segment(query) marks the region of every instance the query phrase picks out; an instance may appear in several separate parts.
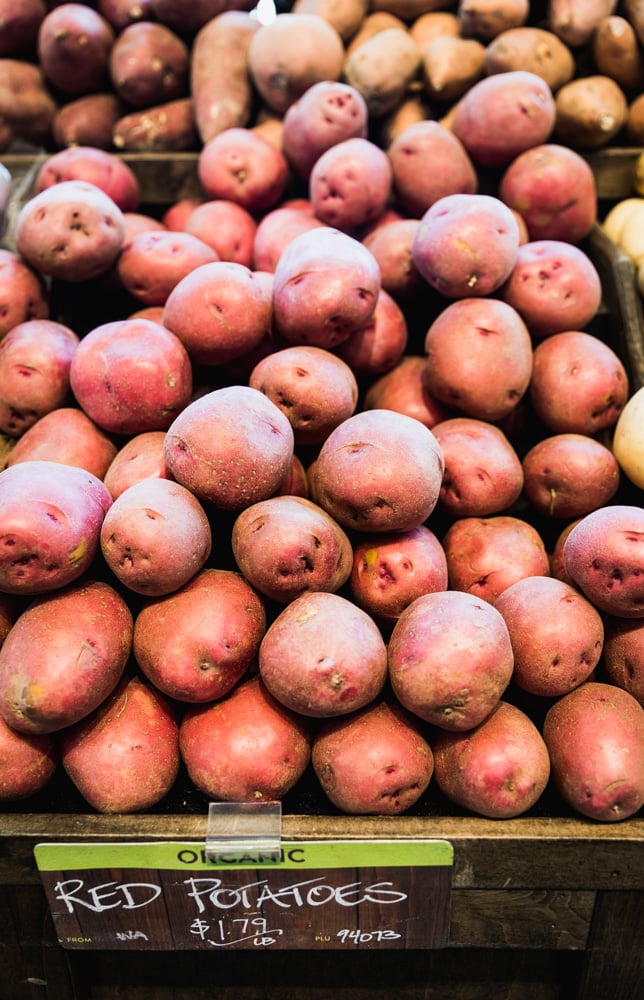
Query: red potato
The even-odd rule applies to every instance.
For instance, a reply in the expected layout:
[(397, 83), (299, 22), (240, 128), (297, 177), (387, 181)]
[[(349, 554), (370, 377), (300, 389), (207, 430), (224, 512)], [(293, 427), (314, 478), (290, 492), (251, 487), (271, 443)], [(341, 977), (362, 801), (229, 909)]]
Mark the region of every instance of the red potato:
[(0, 593), (0, 647), (1, 647), (10, 629), (17, 619), (23, 607), (22, 602), (16, 597)]
[(512, 273), (499, 293), (500, 297), (520, 313), (534, 338), (539, 340), (556, 333), (573, 330), (582, 330), (596, 314), (601, 302), (602, 291), (601, 280), (596, 267), (585, 251), (580, 247), (562, 240), (532, 240), (520, 246)]
[(431, 430), (440, 421), (448, 417), (450, 411), (431, 395), (426, 385), (426, 361), (424, 356), (406, 353), (394, 367), (371, 382), (364, 395), (363, 409), (390, 409), (417, 419)]
[(190, 151), (197, 148), (198, 144), (193, 102), (190, 96), (186, 96), (127, 113), (119, 117), (112, 127), (112, 145), (121, 152), (179, 152)]
[(184, 231), (189, 217), (196, 208), (203, 203), (205, 199), (200, 196), (186, 196), (171, 203), (162, 213), (160, 223), (166, 228), (173, 231)]
[(240, 358), (257, 348), (271, 331), (272, 321), (272, 294), (249, 268), (242, 264), (230, 261), (214, 261), (197, 266), (177, 282), (165, 301), (163, 315), (163, 325), (180, 340), (193, 363), (209, 365), (223, 365)]
[(376, 376), (392, 369), (403, 356), (408, 342), (408, 330), (405, 314), (394, 298), (381, 286), (372, 318), (366, 325), (334, 348), (335, 354), (349, 366), (357, 377)]
[(280, 801), (303, 775), (310, 762), (311, 738), (309, 722), (284, 707), (271, 695), (258, 677), (252, 677), (242, 682), (225, 697), (213, 704), (187, 708), (180, 726), (180, 752), (189, 776), (194, 785), (211, 799), (219, 801), (245, 802)]
[(325, 223), (346, 232), (354, 232), (373, 222), (382, 214), (390, 198), (392, 185), (392, 169), (387, 153), (367, 138), (354, 137), (335, 144), (319, 156), (311, 169), (309, 177), (309, 195), (315, 214)]
[(317, 727), (313, 740), (311, 759), (314, 772), (327, 798), (341, 812), (356, 815), (398, 815), (411, 809), (424, 793), (431, 782), (434, 766), (432, 750), (415, 719), (395, 703), (383, 699), (349, 716), (326, 720)]
[(361, 93), (344, 81), (327, 79), (314, 82), (288, 107), (283, 116), (282, 149), (291, 168), (298, 177), (308, 180), (312, 168), (319, 156), (336, 144), (352, 138), (367, 138), (368, 124), (368, 112), (366, 103)]
[(528, 715), (510, 702), (501, 701), (486, 719), (473, 729), (464, 733), (440, 732), (433, 744), (435, 763), (434, 775), (437, 786), (450, 800), (473, 813), (494, 819), (509, 819), (526, 813), (539, 801), (548, 784), (551, 771), (549, 755), (543, 737)]
[(424, 290), (425, 282), (413, 261), (412, 254), (413, 241), (420, 223), (419, 219), (402, 218), (393, 220), (384, 225), (379, 225), (361, 239), (364, 244), (376, 258), (381, 272), (381, 290), (385, 291), (399, 303), (404, 303)]
[(553, 577), (566, 583), (572, 584), (572, 581), (565, 569), (563, 561), (563, 549), (567, 538), (572, 530), (582, 518), (577, 518), (567, 524), (556, 536), (552, 544), (549, 557), (550, 565), (550, 575)]
[(4, 0), (0, 6), (0, 22), (2, 26), (2, 36), (0, 40), (0, 57), (19, 57), (32, 55), (35, 48), (39, 27), (47, 12), (47, 6), (43, 0)]
[(108, 66), (110, 52), (115, 41), (116, 33), (111, 24), (97, 11), (80, 2), (76, 3), (62, 3), (49, 10), (40, 24), (37, 39), (37, 53), (39, 63), (48, 82), (54, 87), (66, 94), (80, 95), (103, 89), (109, 78)]
[(134, 620), (133, 651), (138, 665), (153, 686), (168, 696), (181, 702), (202, 703), (217, 700), (225, 695), (255, 666), (260, 643), (266, 628), (266, 614), (262, 600), (253, 588), (240, 574), (227, 570), (204, 568), (188, 582), (173, 593), (145, 603)]
[(462, 298), (488, 295), (498, 290), (510, 276), (516, 261), (519, 247), (519, 230), (517, 222), (507, 205), (494, 196), (480, 194), (452, 194), (439, 199), (425, 212), (416, 231), (412, 245), (412, 261), (423, 278), (442, 295), (451, 298)]
[(309, 499), (309, 491), (307, 471), (302, 460), (295, 454), (293, 454), (290, 469), (275, 494), (275, 496), (290, 496), (301, 497), (305, 499)]
[(0, 389), (0, 432), (18, 438), (42, 416), (64, 404), (69, 395), (69, 371), (72, 357), (79, 343), (79, 337), (66, 325), (47, 319), (33, 319), (17, 324), (0, 341), (0, 368), (2, 372), (2, 385)]
[(288, 199), (266, 213), (258, 221), (253, 244), (253, 268), (258, 271), (274, 273), (283, 250), (290, 240), (301, 233), (310, 229), (323, 227), (324, 223), (315, 215), (312, 204), (308, 198)]
[(175, 419), (167, 431), (163, 454), (171, 475), (201, 499), (209, 501), (219, 508), (237, 511), (275, 494), (290, 471), (294, 447), (292, 426), (279, 408), (260, 391), (248, 386), (232, 385), (210, 391), (190, 403)]
[(406, 607), (423, 594), (446, 590), (448, 585), (446, 557), (438, 537), (424, 524), (409, 531), (370, 536), (357, 542), (354, 549), (352, 567), (349, 581), (352, 599), (382, 626), (392, 626)]
[(451, 117), (450, 128), (462, 143), (477, 168), (504, 168), (519, 154), (529, 148), (546, 142), (553, 132), (556, 116), (555, 99), (547, 83), (536, 74), (523, 70), (515, 70), (485, 77), (474, 84), (458, 102)]
[(555, 702), (544, 717), (543, 736), (550, 755), (554, 783), (565, 801), (580, 814), (600, 822), (617, 822), (635, 815), (644, 804), (644, 710), (637, 700), (626, 691), (611, 684), (588, 681)]
[(30, 142), (40, 144), (49, 142), (53, 123), (58, 107), (57, 101), (51, 91), (40, 66), (23, 58), (0, 58), (0, 150), (8, 150), (16, 139), (24, 139)]
[(287, 604), (303, 593), (312, 591), (337, 592), (347, 581), (351, 571), (353, 552), (349, 538), (340, 526), (323, 510), (307, 498), (280, 494), (249, 506), (237, 516), (232, 528), (231, 545), (236, 564), (246, 579), (262, 594), (280, 604)]
[(50, 154), (37, 172), (34, 184), (36, 194), (62, 181), (78, 180), (93, 184), (111, 198), (123, 213), (136, 211), (140, 204), (140, 191), (138, 178), (133, 169), (113, 152), (93, 147), (75, 145), (66, 149)]
[(309, 229), (292, 238), (281, 254), (274, 273), (273, 292), (273, 314), (276, 332), (291, 344), (305, 344), (326, 348), (335, 347), (369, 322), (375, 310), (381, 286), (379, 267), (373, 255), (354, 237), (333, 227), (324, 226), (319, 229)]
[(92, 183), (79, 180), (68, 180), (54, 184), (31, 197), (21, 208), (16, 221), (15, 236), (16, 249), (30, 267), (44, 275), (71, 282), (82, 282), (107, 272), (120, 252), (124, 235), (123, 213), (109, 195)]
[(132, 238), (138, 234), (144, 232), (163, 230), (167, 227), (153, 216), (143, 212), (124, 212), (123, 217), (125, 234), (124, 237), (123, 246), (125, 247)]
[(425, 377), (428, 391), (446, 406), (474, 419), (497, 422), (511, 415), (528, 390), (532, 372), (533, 348), (529, 330), (519, 312), (508, 303), (498, 298), (471, 296), (455, 300), (442, 309), (430, 325), (425, 336), (426, 368)]
[[(130, 486), (114, 500), (102, 523), (100, 538), (101, 551), (107, 565), (119, 582), (133, 592), (153, 597), (171, 593), (188, 582), (204, 565), (212, 548), (212, 534), (209, 519), (199, 500), (186, 488), (166, 478), (150, 477)], [(171, 538), (167, 534), (171, 524)]]
[(190, 214), (185, 224), (185, 231), (211, 246), (221, 260), (230, 261), (253, 269), (253, 253), (257, 224), (255, 217), (246, 209), (235, 202), (223, 199), (205, 201), (196, 207)]
[(432, 430), (443, 452), (445, 468), (439, 495), (438, 506), (453, 517), (476, 516), (484, 517), (499, 513), (511, 507), (520, 498), (524, 484), (524, 474), (521, 459), (505, 433), (497, 426), (488, 422), (466, 417), (453, 417), (437, 423)]
[(387, 648), (377, 625), (369, 615), (345, 597), (335, 593), (314, 591), (301, 594), (286, 605), (269, 626), (261, 642), (259, 652), (259, 673), (266, 687), (275, 698), (288, 709), (306, 717), (325, 718), (349, 714), (369, 704), (382, 692), (387, 676)]
[(483, 518), (469, 517), (454, 521), (443, 537), (443, 545), (447, 560), (450, 585), (452, 589), (465, 592), (494, 604), (499, 595), (508, 587), (526, 576), (549, 575), (550, 565), (544, 541), (538, 531), (529, 522), (506, 513)]
[(597, 193), (594, 173), (589, 163), (574, 149), (554, 143), (545, 143), (531, 148), (518, 155), (506, 168), (500, 180), (498, 191), (500, 199), (520, 214), (526, 224), (530, 240), (554, 239), (579, 244), (590, 232), (597, 219)]
[(170, 478), (163, 455), (163, 447), (165, 439), (165, 430), (143, 432), (128, 438), (115, 454), (103, 477), (104, 484), (114, 500), (126, 489), (141, 480), (156, 476), (160, 478)]
[(70, 385), (78, 404), (99, 427), (112, 434), (135, 434), (150, 430), (166, 430), (192, 397), (192, 368), (185, 348), (178, 337), (160, 323), (144, 319), (123, 319), (99, 325), (85, 335), (75, 353), (70, 368)]
[(523, 457), (524, 491), (527, 500), (537, 512), (548, 517), (569, 519), (581, 517), (595, 509), (609, 504), (614, 498), (620, 483), (620, 468), (610, 448), (594, 438), (583, 434), (565, 433), (545, 437), (532, 446)]
[(426, 520), (436, 506), (444, 469), (443, 454), (431, 430), (414, 418), (389, 410), (376, 409), (358, 412), (338, 426), (323, 443), (315, 462), (313, 478), (309, 477), (313, 499), (343, 526), (363, 532), (385, 532), (411, 530)]
[(609, 615), (604, 617), (603, 675), (607, 681), (625, 690), (644, 706), (644, 628), (638, 619), (625, 619)]
[[(441, 198), (455, 193), (474, 194), (478, 189), (478, 176), (473, 163), (463, 144), (449, 128), (434, 120), (427, 119), (407, 126), (390, 144), (387, 151), (392, 165), (393, 177), (392, 186), (398, 203), (411, 215), (420, 219), (427, 209)], [(428, 162), (432, 164), (431, 169), (425, 169)]]
[(132, 645), (133, 617), (125, 601), (112, 586), (96, 579), (73, 583), (54, 594), (40, 595), (27, 605), (12, 628), (0, 649), (0, 713), (7, 724), (24, 733), (54, 733), (85, 718), (112, 692), (122, 676)]
[(219, 16), (230, 8), (235, 11), (251, 11), (254, 6), (253, 0), (194, 0), (187, 9), (184, 0), (151, 0), (151, 13), (154, 19), (176, 30), (189, 34), (198, 31), (212, 19)]
[(550, 698), (560, 697), (590, 678), (602, 655), (604, 638), (604, 626), (602, 617), (595, 607), (575, 588), (566, 582), (547, 576), (533, 576), (521, 579), (503, 591), (496, 600), (495, 607), (504, 618), (511, 638), (514, 660), (513, 681), (518, 687), (535, 695)]
[(65, 771), (87, 803), (99, 813), (138, 813), (154, 806), (170, 791), (179, 773), (180, 759), (178, 739), (178, 725), (174, 709), (169, 700), (136, 677), (123, 677), (112, 694), (88, 717), (70, 728), (60, 738), (60, 758)]
[(473, 728), (490, 714), (509, 684), (513, 668), (513, 653), (508, 629), (501, 614), (487, 601), (458, 590), (445, 590), (418, 596), (397, 618), (388, 644), (389, 676), (393, 691), (400, 703), (409, 711), (440, 729), (463, 731)]
[(219, 255), (210, 245), (192, 234), (157, 228), (133, 234), (125, 240), (116, 262), (116, 270), (120, 281), (127, 291), (145, 305), (164, 306), (170, 294), (179, 282), (196, 268), (219, 260)]
[(188, 90), (190, 57), (188, 44), (182, 37), (165, 25), (154, 21), (143, 20), (123, 27), (117, 34), (109, 53), (109, 74), (112, 85), (119, 97), (132, 108), (147, 108), (186, 96)]
[(104, 517), (112, 502), (112, 498), (102, 482), (90, 473), (76, 467), (48, 461), (32, 461), (17, 464), (0, 472), (0, 592), (18, 595), (33, 595), (52, 591), (75, 581), (90, 567), (99, 549), (100, 528)]
[(51, 133), (55, 146), (60, 149), (81, 146), (111, 151), (113, 144), (113, 128), (123, 112), (121, 103), (116, 95), (111, 92), (85, 94), (58, 107), (52, 122)]
[(533, 369), (529, 392), (531, 403), (539, 419), (554, 433), (578, 433), (594, 436), (614, 426), (629, 397), (629, 378), (621, 358), (608, 344), (587, 332), (570, 330), (551, 335), (537, 344), (533, 356)]
[(276, 206), (285, 192), (289, 176), (288, 165), (282, 152), (266, 138), (250, 129), (239, 127), (232, 127), (219, 132), (204, 144), (198, 154), (197, 168), (198, 178), (206, 196), (210, 199), (225, 199), (234, 201), (252, 213), (261, 213)]
[(0, 719), (0, 803), (14, 802), (26, 799), (43, 790), (54, 776), (58, 763), (58, 753), (54, 738), (49, 734), (31, 734), (19, 732)]
[(117, 451), (117, 446), (113, 439), (103, 431), (79, 408), (72, 406), (60, 406), (46, 413), (24, 432), (13, 448), (7, 460), (7, 467), (27, 461), (51, 461), (80, 467), (102, 480)]
[(640, 542), (644, 528), (644, 510), (639, 506), (616, 503), (592, 511), (581, 518), (566, 538), (562, 554), (564, 569), (569, 578), (601, 612), (623, 618), (644, 618), (644, 590), (642, 583)]

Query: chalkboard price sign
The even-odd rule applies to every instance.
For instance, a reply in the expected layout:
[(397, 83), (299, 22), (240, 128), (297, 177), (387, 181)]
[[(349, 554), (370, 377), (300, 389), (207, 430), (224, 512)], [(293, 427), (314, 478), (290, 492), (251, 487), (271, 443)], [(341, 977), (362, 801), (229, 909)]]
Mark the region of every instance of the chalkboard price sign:
[(213, 864), (200, 842), (40, 843), (33, 851), (61, 946), (70, 949), (201, 950), (270, 949), (427, 949), (447, 946), (453, 850), (448, 841), (428, 840), (282, 841), (279, 857), (234, 853), (219, 855)]

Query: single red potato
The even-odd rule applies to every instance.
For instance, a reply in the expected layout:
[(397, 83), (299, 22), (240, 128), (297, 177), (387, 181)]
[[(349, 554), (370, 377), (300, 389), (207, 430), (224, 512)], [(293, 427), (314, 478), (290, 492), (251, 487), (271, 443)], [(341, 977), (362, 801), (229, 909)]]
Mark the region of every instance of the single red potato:
[(28, 461), (51, 461), (79, 467), (102, 480), (117, 451), (117, 446), (114, 440), (99, 427), (80, 408), (73, 406), (60, 406), (43, 415), (21, 436), (12, 449), (7, 460), (7, 467)]
[(162, 478), (170, 478), (163, 454), (165, 431), (149, 431), (129, 437), (115, 454), (103, 477), (104, 484), (114, 500), (127, 488), (140, 480), (155, 476)]
[(37, 268), (32, 267), (15, 252), (4, 248), (0, 248), (0, 340), (4, 338), (9, 331), (23, 322), (39, 319), (49, 319), (50, 312), (49, 307), (48, 287), (43, 277)]
[(603, 670), (606, 680), (627, 691), (644, 706), (644, 623), (637, 619), (624, 619), (607, 614), (604, 618)]
[(363, 403), (363, 409), (389, 409), (413, 417), (431, 429), (440, 421), (448, 418), (450, 411), (431, 395), (426, 384), (426, 360), (424, 356), (406, 353), (393, 368), (373, 380), (366, 390)]
[(299, 177), (308, 180), (312, 168), (320, 155), (337, 143), (353, 138), (367, 138), (368, 112), (364, 97), (358, 90), (344, 81), (328, 79), (312, 83), (286, 110), (283, 116), (282, 149), (291, 167)]
[(244, 207), (233, 201), (225, 199), (215, 199), (202, 202), (190, 213), (185, 223), (185, 231), (193, 236), (197, 237), (213, 249), (220, 260), (236, 262), (252, 269), (255, 237), (258, 223), (254, 216)]
[[(435, 202), (446, 196), (458, 193), (475, 194), (479, 185), (477, 171), (463, 144), (448, 127), (433, 119), (426, 119), (407, 126), (396, 136), (387, 149), (393, 172), (392, 186), (398, 203), (412, 216), (420, 219)], [(425, 169), (426, 163), (431, 160), (432, 170)]]
[(409, 339), (406, 316), (394, 297), (381, 287), (378, 295), (374, 312), (368, 323), (334, 348), (334, 353), (350, 367), (356, 377), (372, 377), (391, 370), (404, 355)]
[(34, 189), (37, 193), (63, 181), (78, 180), (94, 184), (106, 193), (123, 212), (135, 212), (140, 204), (140, 191), (138, 178), (131, 166), (113, 152), (88, 145), (74, 145), (50, 154), (38, 171), (34, 183)]
[(413, 242), (421, 220), (414, 218), (393, 219), (387, 225), (380, 225), (372, 229), (361, 240), (375, 257), (380, 267), (382, 288), (398, 302), (405, 302), (425, 289), (425, 283), (412, 258)]
[(264, 214), (257, 224), (253, 247), (253, 268), (258, 271), (274, 273), (283, 250), (290, 240), (301, 233), (310, 229), (323, 227), (324, 223), (315, 214), (309, 198), (295, 198), (284, 201)]
[(287, 162), (282, 152), (270, 141), (258, 133), (242, 127), (231, 127), (220, 132), (204, 144), (198, 154), (197, 171), (200, 184), (207, 198), (232, 200), (252, 213), (262, 213), (277, 205), (285, 191), (289, 175)]
[(49, 84), (66, 94), (80, 95), (103, 89), (109, 78), (108, 67), (110, 53), (116, 37), (116, 33), (110, 22), (97, 11), (83, 3), (66, 2), (58, 4), (48, 11), (40, 24), (37, 39), (37, 51), (38, 61)]
[(545, 437), (532, 446), (522, 458), (524, 478), (524, 492), (528, 501), (536, 511), (549, 517), (570, 519), (580, 517), (611, 502), (617, 492), (620, 482), (620, 468), (610, 448), (594, 438), (584, 434), (565, 433)]
[(336, 143), (318, 157), (310, 171), (309, 180), (309, 197), (316, 215), (325, 223), (346, 232), (353, 233), (376, 220), (384, 210), (391, 196), (392, 182), (392, 169), (387, 153), (371, 140), (361, 137), (354, 137)]
[(133, 234), (125, 239), (116, 263), (118, 277), (127, 291), (145, 305), (165, 305), (170, 294), (179, 282), (197, 267), (220, 260), (219, 255), (209, 244), (192, 234), (156, 228)]
[(510, 508), (520, 497), (524, 484), (524, 475), (521, 460), (514, 447), (501, 429), (492, 423), (467, 417), (452, 417), (434, 425), (433, 432), (443, 452), (445, 467), (438, 502), (440, 508), (455, 517), (472, 516), (489, 516)]
[(8, 725), (4, 720), (0, 718), (0, 803), (12, 802), (28, 798), (36, 794), (46, 787), (54, 776), (58, 763), (58, 753), (54, 738), (49, 734), (34, 734), (22, 733)]
[(142, 20), (122, 27), (117, 33), (109, 54), (109, 72), (111, 84), (119, 97), (132, 108), (147, 108), (183, 97), (188, 93), (190, 62), (190, 51), (187, 41), (166, 25), (152, 20)]

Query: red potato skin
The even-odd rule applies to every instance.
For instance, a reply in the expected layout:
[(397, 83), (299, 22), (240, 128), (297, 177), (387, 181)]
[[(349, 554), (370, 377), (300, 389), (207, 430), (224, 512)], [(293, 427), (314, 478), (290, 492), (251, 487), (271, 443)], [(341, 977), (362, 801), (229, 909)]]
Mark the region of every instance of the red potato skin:
[(320, 155), (313, 165), (309, 177), (309, 196), (316, 215), (326, 224), (347, 232), (353, 233), (375, 221), (385, 209), (391, 194), (392, 180), (392, 169), (387, 153), (374, 143), (364, 137), (354, 137), (335, 144)]
[(200, 184), (209, 199), (229, 199), (239, 204), (253, 214), (260, 214), (276, 206), (284, 194), (289, 177), (288, 164), (281, 150), (260, 134), (250, 129), (239, 127), (232, 127), (218, 133), (204, 144), (198, 154), (197, 171)]
[(311, 592), (302, 594), (286, 605), (267, 629), (259, 649), (259, 673), (268, 690), (286, 707), (306, 717), (323, 718), (349, 714), (372, 702), (382, 691), (387, 676), (387, 649), (382, 635), (372, 618), (346, 598), (334, 593)]
[(11, 329), (26, 321), (40, 319), (49, 319), (50, 314), (47, 287), (43, 277), (37, 269), (30, 266), (17, 253), (0, 247), (0, 340), (2, 340)]
[(253, 244), (253, 269), (274, 274), (283, 250), (290, 240), (301, 233), (310, 229), (323, 227), (324, 223), (316, 217), (310, 199), (306, 198), (287, 199), (280, 205), (270, 210), (258, 221)]
[(112, 502), (112, 498), (102, 482), (90, 473), (75, 467), (47, 461), (28, 461), (5, 469), (0, 475), (0, 592), (18, 595), (35, 595), (51, 591), (76, 581), (91, 565), (98, 551), (100, 530), (103, 519)]
[(205, 202), (197, 206), (187, 219), (184, 230), (211, 246), (221, 260), (234, 262), (253, 269), (253, 252), (257, 223), (255, 217), (239, 204), (228, 200), (220, 199)]
[(394, 298), (382, 286), (378, 295), (374, 312), (369, 322), (336, 347), (333, 352), (348, 365), (357, 377), (376, 376), (390, 370), (403, 357), (408, 341), (408, 330), (405, 314)]
[(28, 56), (34, 53), (39, 27), (47, 12), (47, 6), (43, 0), (4, 0), (0, 7), (0, 23), (2, 23), (2, 37), (0, 41), (0, 57), (17, 57)]
[(60, 406), (41, 416), (16, 442), (7, 460), (7, 467), (26, 461), (52, 461), (80, 467), (102, 480), (117, 451), (117, 446), (113, 439), (97, 426), (80, 408)]
[[(456, 193), (473, 194), (478, 192), (478, 177), (474, 164), (462, 143), (449, 128), (437, 121), (427, 119), (413, 123), (405, 128), (390, 144), (387, 151), (392, 165), (392, 185), (397, 201), (407, 213), (418, 219), (439, 199)], [(432, 171), (424, 168), (429, 158), (432, 163)]]
[(0, 648), (11, 628), (17, 619), (23, 607), (23, 603), (18, 598), (5, 594), (0, 594)]
[(133, 650), (136, 661), (151, 684), (169, 697), (184, 703), (205, 703), (221, 699), (255, 666), (260, 643), (266, 629), (266, 613), (263, 601), (252, 586), (239, 574), (233, 571), (205, 568), (172, 594), (145, 603), (134, 620)]
[(49, 83), (66, 94), (82, 94), (103, 89), (109, 78), (108, 66), (110, 52), (116, 36), (113, 26), (100, 14), (83, 3), (62, 3), (49, 10), (40, 25), (37, 40), (37, 50), (38, 60)]
[(501, 701), (486, 719), (473, 729), (465, 733), (440, 732), (433, 743), (435, 764), (434, 775), (436, 783), (443, 793), (454, 802), (476, 814), (494, 819), (508, 819), (524, 814), (535, 805), (547, 787), (551, 771), (548, 750), (539, 730), (525, 713), (509, 702)]
[(426, 358), (422, 355), (405, 354), (392, 369), (373, 380), (366, 390), (363, 403), (363, 409), (390, 409), (414, 418), (418, 420), (431, 430), (441, 420), (447, 419), (451, 411), (431, 395), (426, 385)]
[(6, 722), (20, 732), (42, 734), (57, 732), (87, 716), (112, 692), (122, 676), (132, 645), (133, 617), (125, 601), (111, 585), (96, 579), (72, 584), (54, 594), (37, 596), (23, 611), (11, 629), (0, 650), (0, 713)]
[(188, 88), (190, 55), (188, 45), (180, 36), (165, 25), (152, 21), (141, 21), (126, 26), (117, 33), (109, 55), (109, 72), (112, 85), (121, 99), (132, 108), (147, 108), (186, 96)]
[(116, 268), (119, 279), (125, 288), (144, 305), (163, 306), (172, 291), (180, 281), (198, 267), (219, 260), (219, 256), (215, 250), (197, 236), (184, 232), (175, 232), (158, 228), (134, 234), (125, 241), (116, 262)]
[(399, 303), (408, 301), (427, 287), (412, 258), (412, 250), (414, 239), (421, 220), (404, 218), (393, 220), (386, 224), (375, 228), (361, 239), (364, 244), (375, 257), (380, 267), (382, 288)]
[(351, 138), (366, 138), (368, 129), (368, 112), (365, 99), (359, 91), (345, 82), (338, 80), (321, 80), (308, 87), (301, 96), (288, 107), (283, 116), (282, 148), (292, 170), (302, 179), (307, 180), (315, 163), (320, 156), (335, 144)]
[(225, 697), (214, 704), (188, 708), (180, 725), (180, 743), (181, 755), (191, 779), (198, 788), (210, 797), (220, 801), (280, 801), (302, 776), (310, 761), (311, 741), (309, 721), (288, 710), (273, 697), (258, 677), (252, 677), (240, 684)]
[(140, 204), (140, 191), (138, 179), (132, 168), (111, 151), (85, 146), (74, 145), (50, 155), (37, 173), (35, 184), (36, 193), (45, 190), (62, 181), (79, 180), (94, 184), (107, 194), (123, 212), (135, 212)]
[(620, 482), (620, 468), (610, 448), (594, 438), (581, 434), (566, 433), (542, 438), (523, 456), (524, 492), (528, 501), (536, 511), (549, 517), (570, 519), (580, 517), (599, 507), (609, 504), (617, 492)]
[(399, 705), (383, 699), (347, 717), (325, 720), (318, 728), (314, 736), (311, 757), (313, 769), (328, 800), (342, 812), (355, 815), (396, 815), (407, 812), (421, 797), (431, 782), (434, 766), (433, 753), (416, 720)]
[(54, 143), (60, 149), (82, 146), (111, 151), (113, 144), (113, 128), (123, 112), (122, 104), (113, 92), (84, 94), (58, 107), (52, 122), (51, 132)]
[(640, 620), (624, 619), (609, 615), (604, 617), (604, 640), (602, 664), (605, 680), (627, 691), (644, 707), (644, 629)]
[(554, 703), (547, 712), (543, 725), (543, 736), (550, 755), (554, 783), (567, 803), (580, 814), (601, 822), (617, 822), (636, 814), (644, 803), (644, 710), (637, 700), (626, 691), (613, 685), (595, 681), (588, 681)]
[(179, 773), (180, 759), (178, 737), (178, 724), (174, 707), (163, 695), (136, 677), (125, 675), (113, 692), (92, 714), (62, 734), (60, 741), (60, 759), (66, 773), (90, 806), (98, 812), (108, 814), (141, 812), (155, 805), (170, 791)]
[(114, 500), (127, 488), (137, 482), (150, 477), (170, 478), (163, 455), (163, 446), (165, 439), (165, 431), (148, 431), (131, 437), (119, 448), (103, 476), (103, 482)]
[(45, 788), (55, 774), (58, 763), (57, 747), (52, 736), (48, 734), (30, 734), (18, 732), (0, 718), (0, 803), (19, 801), (33, 796)]
[(117, 32), (124, 28), (131, 23), (135, 23), (140, 20), (152, 19), (153, 5), (153, 0), (98, 0), (97, 9), (112, 25)]

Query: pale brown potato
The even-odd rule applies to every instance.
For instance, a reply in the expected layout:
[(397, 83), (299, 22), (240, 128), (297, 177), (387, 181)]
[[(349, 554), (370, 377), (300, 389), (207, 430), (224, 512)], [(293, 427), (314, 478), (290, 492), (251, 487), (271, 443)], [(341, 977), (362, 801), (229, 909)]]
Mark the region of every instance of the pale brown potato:
[(327, 21), (335, 28), (345, 44), (352, 38), (361, 27), (368, 13), (370, 5), (369, 0), (296, 0), (291, 6), (291, 12), (298, 14), (302, 13), (318, 15)]
[(611, 15), (600, 21), (593, 35), (592, 42), (593, 57), (598, 71), (614, 80), (624, 91), (637, 93), (641, 91), (644, 81), (644, 58), (634, 26), (627, 18), (619, 15)]
[(572, 79), (576, 68), (574, 52), (555, 34), (542, 27), (529, 25), (506, 29), (486, 45), (486, 70), (487, 74), (519, 70), (527, 70), (541, 76), (548, 84), (553, 92)]
[(343, 78), (362, 94), (367, 104), (370, 116), (377, 118), (389, 113), (400, 103), (412, 81), (417, 77), (421, 66), (421, 54), (416, 43), (406, 29), (390, 28), (378, 33), (346, 56), (343, 65)]
[(530, 13), (530, 5), (529, 0), (506, 0), (502, 4), (496, 0), (459, 0), (457, 11), (463, 36), (474, 36), (485, 42), (493, 39), (505, 30), (521, 26), (526, 22)]
[(420, 14), (409, 26), (408, 30), (422, 51), (428, 41), (438, 36), (452, 35), (456, 37), (461, 34), (461, 27), (457, 14), (451, 10), (436, 10)]
[(390, 28), (396, 28), (405, 30), (406, 26), (404, 21), (387, 11), (383, 10), (369, 13), (365, 16), (359, 28), (346, 45), (346, 52), (351, 53), (365, 42), (380, 32)]
[(609, 76), (600, 73), (574, 79), (560, 88), (555, 95), (555, 121), (552, 135), (555, 140), (580, 149), (596, 149), (605, 147), (620, 131), (626, 123), (628, 111), (628, 103), (624, 92), (619, 84)]
[(460, 98), (473, 84), (485, 75), (485, 47), (482, 42), (475, 38), (466, 38), (446, 35), (437, 37), (427, 42), (422, 50), (422, 78), (429, 100), (449, 102)]

